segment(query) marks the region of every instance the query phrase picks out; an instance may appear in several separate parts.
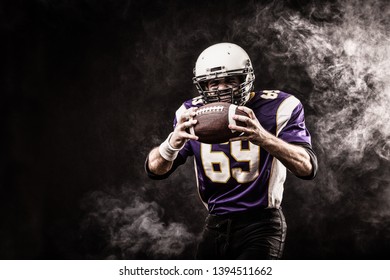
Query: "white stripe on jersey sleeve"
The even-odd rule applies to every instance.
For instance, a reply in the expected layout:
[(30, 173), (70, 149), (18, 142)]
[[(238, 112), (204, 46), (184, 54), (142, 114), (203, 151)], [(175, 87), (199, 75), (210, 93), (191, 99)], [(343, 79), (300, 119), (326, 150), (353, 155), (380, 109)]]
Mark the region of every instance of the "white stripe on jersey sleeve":
[(187, 109), (184, 105), (183, 103), (180, 108), (177, 110), (175, 115), (176, 117), (176, 122), (178, 122), (180, 118), (180, 117), (183, 113), (183, 112), (187, 110)]
[(279, 106), (276, 117), (277, 127), (276, 136), (278, 136), (281, 131), (287, 124), (291, 117), (293, 111), (300, 102), (296, 97), (292, 96), (286, 98)]
[[(274, 157), (272, 164), (270, 177), (269, 181), (268, 196), (268, 208), (280, 208), (283, 196), (284, 187), (284, 183), (286, 178), (286, 167), (278, 160)], [(276, 136), (278, 136), (281, 131), (287, 124), (291, 117), (293, 111), (300, 102), (296, 97), (290, 96), (283, 101), (280, 105), (277, 112), (276, 119), (277, 127)]]

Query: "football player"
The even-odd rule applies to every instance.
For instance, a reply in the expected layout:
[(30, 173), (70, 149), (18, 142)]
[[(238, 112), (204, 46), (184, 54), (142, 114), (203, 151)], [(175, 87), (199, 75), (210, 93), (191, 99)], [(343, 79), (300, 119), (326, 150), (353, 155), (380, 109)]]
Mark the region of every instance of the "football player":
[[(190, 156), (194, 157), (197, 185), (200, 197), (209, 212), (196, 255), (197, 259), (278, 259), (282, 257), (287, 228), (281, 205), (287, 169), (301, 179), (313, 179), (317, 171), (317, 159), (311, 145), (311, 137), (306, 127), (303, 106), (297, 98), (287, 93), (277, 90), (252, 91), (255, 77), (251, 61), (248, 55), (240, 46), (230, 43), (219, 43), (209, 47), (200, 54), (195, 65), (193, 81), (200, 95), (183, 103), (176, 113), (173, 131), (164, 142), (149, 153), (145, 165), (148, 176), (153, 179), (165, 179)], [(197, 136), (188, 132), (196, 123), (194, 109), (206, 104), (221, 101), (235, 104), (250, 117), (234, 115), (234, 119), (245, 123), (246, 127), (229, 124), (230, 129), (243, 132), (240, 136), (220, 144), (207, 144), (197, 141)]]

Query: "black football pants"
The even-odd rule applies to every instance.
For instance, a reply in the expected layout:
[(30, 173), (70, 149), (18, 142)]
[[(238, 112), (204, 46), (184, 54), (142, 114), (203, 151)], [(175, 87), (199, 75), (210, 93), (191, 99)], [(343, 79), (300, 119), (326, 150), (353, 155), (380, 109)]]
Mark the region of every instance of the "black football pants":
[(196, 259), (280, 259), (283, 251), (287, 227), (283, 213), (281, 209), (264, 209), (250, 213), (244, 213), (228, 216), (223, 216), (209, 215), (206, 220), (206, 223), (201, 240), (198, 246)]

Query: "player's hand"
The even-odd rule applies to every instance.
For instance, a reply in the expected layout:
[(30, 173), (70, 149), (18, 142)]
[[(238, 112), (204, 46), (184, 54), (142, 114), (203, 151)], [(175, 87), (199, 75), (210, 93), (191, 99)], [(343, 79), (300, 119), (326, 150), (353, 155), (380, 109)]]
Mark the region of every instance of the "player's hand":
[(246, 127), (237, 125), (229, 124), (229, 129), (238, 131), (243, 133), (241, 136), (230, 139), (230, 141), (244, 140), (248, 140), (254, 144), (260, 145), (266, 134), (266, 130), (263, 128), (253, 112), (250, 108), (244, 106), (240, 106), (237, 108), (247, 113), (249, 117), (245, 116), (238, 115), (234, 115), (233, 118), (234, 120), (242, 122), (246, 124)]
[(184, 111), (178, 120), (170, 140), (170, 145), (174, 148), (178, 148), (182, 147), (185, 143), (186, 141), (191, 140), (198, 140), (197, 136), (189, 133), (191, 127), (192, 127), (198, 122), (192, 118), (195, 116), (195, 112), (196, 108), (191, 107), (193, 108), (187, 109), (189, 110)]

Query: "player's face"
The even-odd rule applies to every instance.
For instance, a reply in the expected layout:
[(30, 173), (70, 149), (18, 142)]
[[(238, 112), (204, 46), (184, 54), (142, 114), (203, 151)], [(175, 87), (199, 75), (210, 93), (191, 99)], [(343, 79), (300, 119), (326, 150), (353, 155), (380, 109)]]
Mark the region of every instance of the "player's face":
[(225, 77), (220, 79), (216, 79), (208, 81), (206, 85), (207, 94), (209, 102), (225, 102), (232, 103), (234, 94), (237, 92), (240, 85), (240, 81), (238, 77), (236, 76), (232, 76), (228, 77)]
[(236, 76), (229, 76), (231, 77), (226, 77), (221, 79), (217, 79), (211, 80), (207, 82), (207, 87), (209, 91), (216, 91), (214, 90), (222, 91), (222, 90), (238, 88), (238, 87), (240, 83), (239, 78)]

